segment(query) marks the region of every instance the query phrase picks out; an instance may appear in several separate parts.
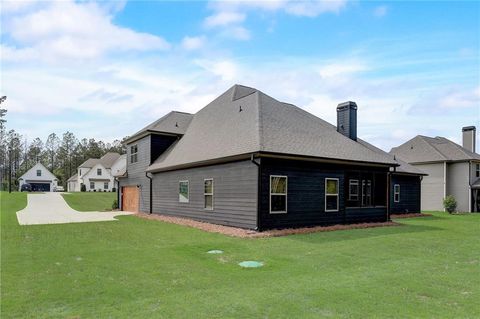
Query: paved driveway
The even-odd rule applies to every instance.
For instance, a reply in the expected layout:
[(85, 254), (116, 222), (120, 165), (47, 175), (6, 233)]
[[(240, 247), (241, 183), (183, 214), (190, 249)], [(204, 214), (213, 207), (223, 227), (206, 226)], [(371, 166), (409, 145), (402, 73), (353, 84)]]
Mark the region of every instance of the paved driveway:
[(50, 192), (42, 194), (28, 194), (27, 199), (27, 205), (25, 209), (17, 212), (17, 218), (20, 225), (60, 224), (67, 223), (95, 222), (102, 221), (112, 221), (117, 220), (114, 216), (121, 215), (129, 215), (134, 213), (121, 211), (109, 212), (80, 212), (73, 209), (66, 203), (60, 193)]

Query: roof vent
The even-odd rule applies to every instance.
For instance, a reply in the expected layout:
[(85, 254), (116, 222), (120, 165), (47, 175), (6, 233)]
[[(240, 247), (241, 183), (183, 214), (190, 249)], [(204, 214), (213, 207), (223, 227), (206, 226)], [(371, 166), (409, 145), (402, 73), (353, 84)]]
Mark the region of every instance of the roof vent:
[(178, 127), (178, 122), (176, 122), (175, 125), (175, 127)]
[(239, 112), (240, 112), (244, 111), (242, 110), (242, 106), (240, 104), (239, 108)]

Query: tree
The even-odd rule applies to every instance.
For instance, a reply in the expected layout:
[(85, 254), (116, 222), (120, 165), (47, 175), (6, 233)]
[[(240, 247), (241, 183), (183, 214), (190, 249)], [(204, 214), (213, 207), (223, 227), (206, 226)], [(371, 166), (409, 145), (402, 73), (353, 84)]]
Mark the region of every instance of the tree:
[(61, 179), (61, 183), (64, 184), (68, 178), (72, 175), (72, 169), (75, 168), (72, 162), (72, 156), (78, 142), (74, 134), (70, 132), (64, 133), (58, 153), (60, 162), (61, 162), (63, 170), (63, 175), (62, 173), (63, 178)]
[(55, 133), (51, 133), (47, 138), (46, 142), (45, 143), (45, 156), (47, 160), (51, 172), (53, 172), (56, 167), (56, 162), (57, 154), (60, 142), (60, 141), (56, 134)]
[(448, 213), (452, 214), (456, 210), (457, 204), (455, 197), (451, 195), (449, 195), (444, 198), (443, 203), (445, 209)]
[(32, 142), (28, 148), (27, 155), (27, 161), (29, 167), (32, 166), (38, 162), (41, 162), (42, 157), (43, 153), (44, 147), (43, 143), (41, 139), (37, 137)]

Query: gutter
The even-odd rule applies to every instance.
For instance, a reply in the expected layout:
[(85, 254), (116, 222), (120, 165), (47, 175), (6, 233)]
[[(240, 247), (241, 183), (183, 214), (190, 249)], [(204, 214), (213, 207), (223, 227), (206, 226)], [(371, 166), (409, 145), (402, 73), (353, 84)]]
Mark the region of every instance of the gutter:
[(258, 167), (257, 188), (257, 193), (258, 191), (257, 198), (257, 224), (256, 231), (260, 231), (261, 229), (261, 206), (260, 208), (262, 190), (261, 185), (261, 162), (259, 163), (255, 161), (255, 157), (253, 153), (252, 152), (250, 161)]
[(152, 177), (148, 175), (150, 173), (146, 172), (145, 171), (145, 176), (148, 178), (150, 183), (149, 184), (149, 214), (152, 214)]
[(391, 199), (391, 189), (390, 191), (391, 185), (391, 176), (392, 176), (391, 172), (388, 172), (387, 175), (387, 210), (386, 221), (390, 221)]
[(472, 187), (471, 180), (472, 180), (471, 175), (471, 171), (472, 161), (469, 161), (468, 163), (469, 167), (468, 178), (468, 182), (469, 188), (468, 186), (469, 194), (468, 193), (469, 202), (468, 200), (469, 206), (469, 212), (473, 212), (472, 205), (472, 192), (471, 185)]

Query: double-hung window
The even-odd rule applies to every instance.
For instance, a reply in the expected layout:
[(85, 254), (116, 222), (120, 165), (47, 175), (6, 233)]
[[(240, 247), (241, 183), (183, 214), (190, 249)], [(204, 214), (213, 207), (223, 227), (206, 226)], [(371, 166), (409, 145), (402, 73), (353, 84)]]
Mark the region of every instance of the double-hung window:
[(130, 146), (130, 161), (131, 163), (135, 163), (138, 162), (138, 148), (137, 144)]
[(36, 173), (37, 176), (41, 176), (41, 170), (37, 170)]
[(109, 183), (108, 182), (104, 182), (104, 188), (106, 191), (109, 187)]
[(349, 182), (349, 200), (352, 201), (358, 201), (359, 197), (359, 180), (354, 179), (350, 179)]
[(189, 181), (187, 180), (183, 181), (179, 181), (179, 202), (184, 203), (188, 203), (189, 201)]
[(283, 176), (271, 175), (270, 178), (270, 214), (279, 213), (287, 213), (287, 176)]
[(399, 184), (395, 184), (394, 187), (394, 202), (400, 202), (400, 186)]
[(335, 178), (326, 178), (325, 181), (325, 211), (328, 212), (335, 212), (339, 210), (339, 179)]
[(99, 168), (97, 170), (97, 175), (100, 176), (102, 175), (102, 170), (103, 169)]
[(213, 210), (213, 196), (214, 188), (213, 179), (209, 178), (211, 179), (205, 179), (204, 182), (204, 209), (209, 210)]
[(94, 189), (95, 187), (95, 183), (92, 181), (90, 181), (90, 189)]
[(372, 187), (371, 180), (362, 180), (362, 206), (371, 206), (371, 201)]

